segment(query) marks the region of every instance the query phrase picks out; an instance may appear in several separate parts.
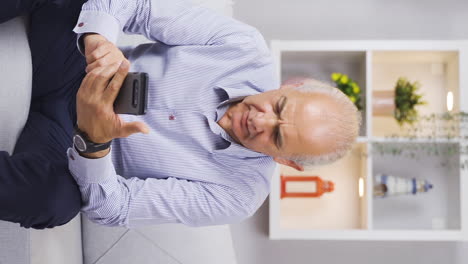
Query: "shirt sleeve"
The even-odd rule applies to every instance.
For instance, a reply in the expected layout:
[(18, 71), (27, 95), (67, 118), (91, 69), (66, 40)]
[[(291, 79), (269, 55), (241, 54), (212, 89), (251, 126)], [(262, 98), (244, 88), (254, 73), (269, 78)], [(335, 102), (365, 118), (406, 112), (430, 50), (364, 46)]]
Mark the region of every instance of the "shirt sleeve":
[(120, 31), (132, 34), (141, 34), (152, 40), (161, 42), (170, 45), (214, 45), (235, 41), (246, 42), (241, 38), (248, 38), (256, 29), (226, 16), (221, 15), (209, 9), (191, 3), (185, 0), (91, 0), (83, 5), (81, 13), (74, 31), (79, 34), (88, 33), (98, 33), (104, 36), (110, 41), (115, 42)]
[(149, 178), (141, 179), (135, 177), (126, 179), (116, 174), (110, 155), (97, 159), (88, 159), (80, 156), (73, 148), (69, 148), (67, 152), (69, 161), (69, 169), (79, 186), (82, 196), (83, 203), (82, 212), (92, 221), (101, 225), (134, 227), (151, 224), (180, 223), (190, 226), (197, 226), (227, 224), (240, 221), (252, 215), (258, 207), (249, 205), (249, 199), (234, 189), (226, 186), (208, 183), (183, 180), (174, 178), (160, 179)]

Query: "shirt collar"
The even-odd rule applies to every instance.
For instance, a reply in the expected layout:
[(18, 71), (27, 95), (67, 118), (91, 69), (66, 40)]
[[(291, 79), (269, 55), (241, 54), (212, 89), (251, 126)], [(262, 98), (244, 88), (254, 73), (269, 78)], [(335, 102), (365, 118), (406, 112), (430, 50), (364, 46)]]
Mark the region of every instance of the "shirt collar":
[(230, 143), (229, 147), (222, 149), (220, 149), (214, 150), (214, 153), (220, 153), (232, 156), (249, 157), (247, 158), (256, 157), (264, 157), (268, 155), (266, 155), (249, 149), (234, 141), (234, 140), (222, 127), (218, 125), (216, 121), (209, 119), (208, 120), (209, 126), (213, 133), (214, 133), (222, 137), (222, 138)]
[(229, 86), (219, 86), (214, 89), (219, 89), (223, 90), (226, 94), (225, 98), (216, 108), (215, 115), (214, 119), (208, 118), (209, 127), (214, 134), (220, 135), (224, 139), (230, 143), (230, 145), (228, 148), (217, 150), (215, 152), (229, 155), (247, 157), (265, 157), (266, 155), (249, 149), (236, 142), (217, 122), (222, 118), (231, 104), (242, 100), (246, 97), (250, 95), (258, 94), (259, 92), (253, 89), (246, 88), (238, 89), (238, 87)]

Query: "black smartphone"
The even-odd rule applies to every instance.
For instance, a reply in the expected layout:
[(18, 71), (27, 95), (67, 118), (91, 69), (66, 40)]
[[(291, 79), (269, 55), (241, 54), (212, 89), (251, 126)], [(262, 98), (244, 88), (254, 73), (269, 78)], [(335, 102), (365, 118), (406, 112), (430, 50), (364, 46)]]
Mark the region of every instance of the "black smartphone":
[(124, 82), (114, 103), (114, 109), (115, 113), (120, 114), (143, 115), (146, 113), (147, 105), (148, 73), (138, 72), (129, 72)]

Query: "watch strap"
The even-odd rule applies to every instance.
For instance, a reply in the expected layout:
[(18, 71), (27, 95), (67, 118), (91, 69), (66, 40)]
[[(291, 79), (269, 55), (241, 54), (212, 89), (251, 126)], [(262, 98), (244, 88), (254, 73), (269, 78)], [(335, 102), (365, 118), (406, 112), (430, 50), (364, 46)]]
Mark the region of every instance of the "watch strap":
[(90, 140), (87, 134), (76, 126), (73, 141), (74, 146), (76, 150), (80, 153), (93, 153), (108, 149), (110, 147), (112, 140), (108, 142), (102, 143), (96, 143)]

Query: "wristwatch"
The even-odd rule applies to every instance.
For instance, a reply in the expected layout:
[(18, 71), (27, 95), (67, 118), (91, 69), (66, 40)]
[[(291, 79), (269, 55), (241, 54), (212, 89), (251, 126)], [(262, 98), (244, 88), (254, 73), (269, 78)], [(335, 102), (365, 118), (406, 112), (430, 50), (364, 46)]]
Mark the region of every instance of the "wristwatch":
[(93, 153), (104, 150), (110, 147), (112, 140), (108, 142), (104, 143), (96, 143), (91, 141), (88, 137), (86, 133), (82, 131), (77, 127), (75, 127), (75, 130), (73, 138), (73, 143), (75, 148), (80, 154), (85, 153)]

